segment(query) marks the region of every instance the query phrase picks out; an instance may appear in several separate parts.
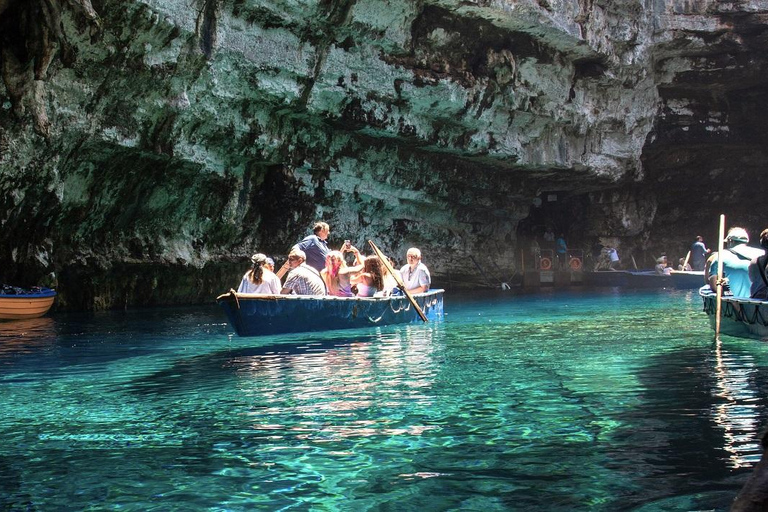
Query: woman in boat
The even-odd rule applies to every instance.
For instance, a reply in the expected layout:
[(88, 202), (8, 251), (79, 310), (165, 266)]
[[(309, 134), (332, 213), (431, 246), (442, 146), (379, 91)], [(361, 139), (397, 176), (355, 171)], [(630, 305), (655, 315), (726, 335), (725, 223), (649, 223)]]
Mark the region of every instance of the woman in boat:
[(325, 268), (321, 270), (320, 274), (326, 284), (328, 295), (344, 297), (353, 297), (351, 277), (359, 273), (363, 268), (359, 250), (351, 246), (345, 247), (345, 252), (352, 252), (355, 256), (355, 265), (351, 267), (347, 266), (342, 252), (338, 251), (331, 251), (326, 257)]
[(243, 277), (237, 293), (280, 294), (281, 286), (280, 279), (272, 272), (265, 267), (268, 258), (263, 253), (257, 253), (251, 257), (252, 267)]
[(656, 274), (661, 275), (671, 275), (671, 269), (668, 265), (668, 261), (666, 256), (662, 256), (658, 258), (657, 257), (655, 269)]
[(376, 255), (365, 257), (363, 264), (363, 271), (357, 275), (351, 278), (351, 282), (357, 286), (357, 296), (364, 297), (373, 297), (376, 293), (384, 290), (384, 275), (383, 266)]

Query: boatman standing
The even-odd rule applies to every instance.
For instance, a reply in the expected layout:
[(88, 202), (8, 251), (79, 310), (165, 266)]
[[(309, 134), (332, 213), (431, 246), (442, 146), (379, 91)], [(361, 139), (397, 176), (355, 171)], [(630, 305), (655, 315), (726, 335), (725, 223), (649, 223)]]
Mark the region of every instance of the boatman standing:
[(431, 277), (428, 269), (421, 261), (421, 251), (417, 248), (409, 248), (407, 252), (407, 264), (400, 269), (400, 273), (405, 285), (407, 291), (411, 293), (421, 293), (429, 290), (431, 282)]
[(711, 253), (711, 249), (706, 248), (702, 236), (698, 235), (695, 240), (690, 249), (691, 253), (691, 266), (693, 270), (698, 271), (705, 270), (707, 255)]
[[(745, 229), (738, 227), (734, 227), (729, 230), (725, 240), (727, 247), (722, 254), (724, 284), (735, 298), (749, 298), (751, 282), (749, 276), (748, 268), (751, 260), (762, 255), (763, 250), (748, 246), (749, 236)], [(710, 286), (713, 291), (717, 291), (718, 253), (714, 253), (707, 262), (707, 270), (705, 275)]]
[(294, 247), (296, 247), (306, 254), (306, 264), (312, 267), (319, 272), (325, 268), (326, 257), (329, 251), (327, 241), (330, 231), (329, 225), (324, 222), (317, 222), (313, 228), (313, 234), (306, 237)]

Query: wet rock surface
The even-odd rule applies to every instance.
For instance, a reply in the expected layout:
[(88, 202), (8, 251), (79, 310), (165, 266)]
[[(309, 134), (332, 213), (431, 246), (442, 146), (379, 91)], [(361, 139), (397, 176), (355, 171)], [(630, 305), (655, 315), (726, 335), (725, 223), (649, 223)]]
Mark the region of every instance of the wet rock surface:
[(600, 236), (620, 239), (624, 255), (684, 254), (696, 233), (714, 242), (718, 213), (757, 232), (764, 227), (758, 190), (764, 190), (766, 79), (768, 5), (761, 2), (444, 1), (346, 0), (313, 2), (221, 0), (114, 1), (0, 0), (0, 280), (18, 285), (57, 284), (62, 308), (85, 309), (204, 302), (235, 284), (256, 251), (280, 257), (320, 218), (332, 224), (331, 246), (349, 238), (360, 247), (369, 238), (400, 260), (411, 245), (420, 246), (437, 283), (451, 286), (479, 281), (470, 254), (489, 275), (508, 276), (520, 265), (520, 249), (547, 224), (566, 234), (571, 246), (589, 249)]

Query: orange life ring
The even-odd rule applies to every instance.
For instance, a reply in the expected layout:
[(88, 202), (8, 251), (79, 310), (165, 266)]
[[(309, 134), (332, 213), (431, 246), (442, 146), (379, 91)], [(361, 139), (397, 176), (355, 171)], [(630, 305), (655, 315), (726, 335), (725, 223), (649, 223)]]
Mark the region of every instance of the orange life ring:
[(580, 259), (577, 257), (572, 257), (569, 262), (569, 265), (572, 271), (579, 271), (582, 267), (582, 263)]
[(552, 268), (552, 263), (551, 259), (546, 257), (542, 257), (540, 260), (540, 269), (543, 270), (548, 270)]

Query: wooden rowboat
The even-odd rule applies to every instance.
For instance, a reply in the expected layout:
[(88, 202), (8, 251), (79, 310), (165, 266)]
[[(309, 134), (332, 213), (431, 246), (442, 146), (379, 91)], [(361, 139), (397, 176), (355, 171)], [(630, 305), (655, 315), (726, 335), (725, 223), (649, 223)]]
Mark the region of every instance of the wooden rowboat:
[(5, 320), (27, 319), (40, 317), (46, 314), (52, 305), (56, 297), (56, 293), (53, 289), (36, 287), (30, 290), (10, 287), (4, 287), (0, 289), (0, 319)]
[[(768, 301), (745, 298), (737, 298), (723, 294), (721, 309), (721, 333), (737, 337), (758, 339), (768, 341)], [(708, 285), (700, 288), (699, 293), (703, 300), (703, 310), (708, 316), (712, 329), (716, 329), (716, 294)]]
[[(358, 328), (417, 322), (421, 320), (416, 310), (405, 296), (375, 297), (347, 297), (247, 294), (231, 291), (218, 297), (217, 302), (224, 310), (232, 327), (239, 336), (254, 336), (298, 332)], [(437, 289), (412, 296), (430, 321), (441, 318), (443, 314), (443, 289)]]
[(704, 271), (672, 271), (669, 275), (659, 274), (654, 270), (644, 270), (640, 271), (597, 271), (584, 273), (584, 283), (591, 286), (606, 286), (636, 288), (660, 288), (693, 289), (700, 288), (704, 282)]

